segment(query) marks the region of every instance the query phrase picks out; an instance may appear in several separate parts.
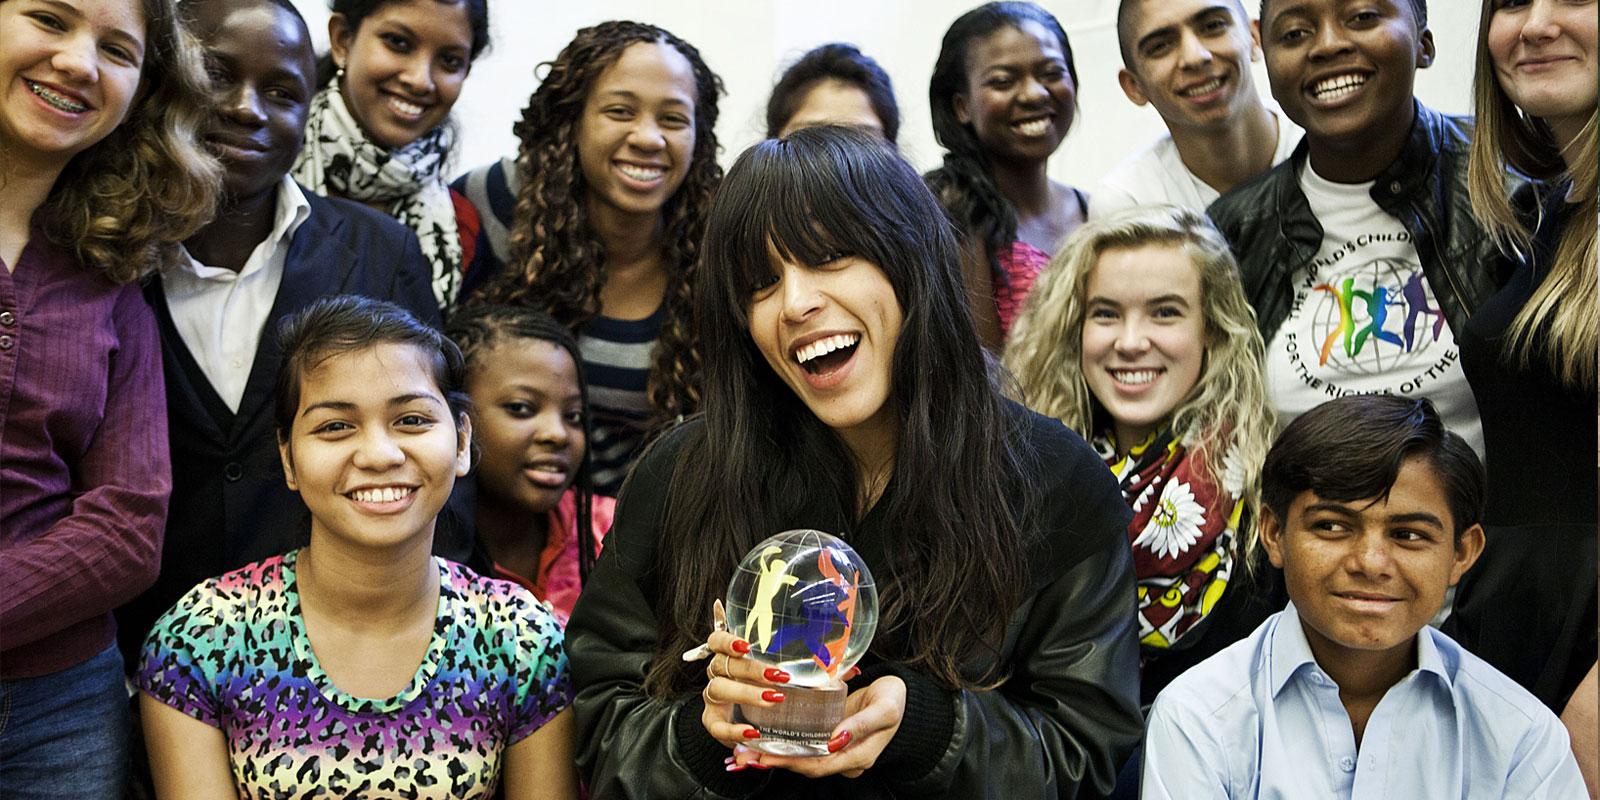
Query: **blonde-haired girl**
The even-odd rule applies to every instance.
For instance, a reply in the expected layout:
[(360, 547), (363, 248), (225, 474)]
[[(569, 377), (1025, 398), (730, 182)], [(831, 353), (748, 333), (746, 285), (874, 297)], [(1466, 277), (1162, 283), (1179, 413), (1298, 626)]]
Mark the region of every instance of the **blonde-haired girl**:
[(1246, 633), (1272, 609), (1243, 591), (1226, 591), (1255, 548), (1251, 519), (1258, 502), (1258, 475), (1273, 432), (1273, 414), (1267, 402), (1261, 364), (1263, 345), (1227, 244), (1203, 216), (1174, 206), (1139, 208), (1086, 224), (1069, 239), (1039, 280), (1013, 330), (1005, 359), (1025, 403), (1091, 440), (1116, 476), (1135, 516), (1128, 530), (1139, 585), (1138, 613), (1144, 665), (1143, 700), (1147, 705), (1171, 677)]

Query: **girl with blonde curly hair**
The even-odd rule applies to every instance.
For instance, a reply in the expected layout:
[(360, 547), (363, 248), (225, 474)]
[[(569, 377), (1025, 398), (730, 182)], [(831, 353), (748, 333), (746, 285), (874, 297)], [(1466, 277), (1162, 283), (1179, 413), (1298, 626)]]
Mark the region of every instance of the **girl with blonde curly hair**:
[[(1477, 307), (1458, 338), (1462, 368), (1472, 387), (1483, 422), (1488, 488), (1484, 518), (1488, 545), (1482, 558), (1461, 581), (1446, 632), (1544, 701), (1567, 724), (1593, 794), (1600, 791), (1595, 755), (1600, 726), (1596, 721), (1596, 582), (1597, 470), (1593, 447), (1597, 437), (1597, 352), (1600, 348), (1600, 277), (1597, 272), (1597, 49), (1599, 23), (1594, 2), (1484, 2), (1474, 83), (1475, 133), (1467, 174), (1473, 212), (1517, 263), (1505, 287)], [(1505, 176), (1514, 170), (1535, 178), (1537, 183), (1513, 197), (1506, 191)]]
[(692, 335), (691, 291), (705, 217), (722, 172), (715, 160), (717, 101), (723, 85), (694, 47), (657, 26), (614, 20), (580, 30), (553, 62), (514, 129), (521, 141), (517, 157), (473, 171), (457, 184), (477, 206), (484, 221), (482, 261), (463, 289), (468, 301), (535, 306), (578, 333), (592, 405), (595, 491), (615, 495), (628, 467), (653, 426), (693, 411), (698, 402), (699, 353)]
[(10, 714), (0, 733), (0, 784), (20, 796), (120, 797), (127, 756), (128, 708), (111, 610), (149, 585), (157, 569), (170, 480), (160, 351), (154, 315), (133, 281), (176, 254), (176, 245), (210, 218), (219, 170), (198, 144), (196, 131), (205, 118), (205, 79), (197, 46), (179, 24), (172, 0), (0, 0), (0, 248), (0, 493), (0, 570), (8, 579), (0, 600), (0, 690)]
[(1075, 233), (1041, 276), (1018, 319), (1004, 359), (1026, 404), (1091, 440), (1117, 478), (1135, 517), (1128, 530), (1138, 581), (1138, 612), (1144, 669), (1142, 693), (1146, 705), (1176, 674), (1244, 635), (1274, 609), (1269, 601), (1230, 587), (1257, 550), (1252, 522), (1259, 498), (1259, 471), (1273, 434), (1273, 414), (1267, 402), (1261, 364), (1263, 345), (1227, 244), (1201, 214), (1172, 206), (1151, 206), (1092, 221)]

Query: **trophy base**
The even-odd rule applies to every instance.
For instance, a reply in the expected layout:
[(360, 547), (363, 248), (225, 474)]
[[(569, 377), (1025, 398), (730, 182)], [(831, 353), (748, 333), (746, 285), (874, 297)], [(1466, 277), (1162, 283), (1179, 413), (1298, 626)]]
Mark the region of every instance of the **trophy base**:
[(844, 715), (847, 688), (841, 683), (825, 687), (786, 686), (782, 688), (786, 700), (773, 707), (735, 705), (733, 721), (751, 724), (762, 736), (746, 743), (746, 747), (775, 755), (807, 757), (828, 755), (827, 745), (835, 727)]

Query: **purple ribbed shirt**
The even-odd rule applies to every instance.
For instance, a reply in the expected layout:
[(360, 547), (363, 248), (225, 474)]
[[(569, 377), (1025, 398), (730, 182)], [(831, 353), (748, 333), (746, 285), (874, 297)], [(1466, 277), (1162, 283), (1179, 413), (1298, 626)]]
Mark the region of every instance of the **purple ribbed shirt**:
[(171, 482), (164, 391), (156, 320), (136, 285), (117, 285), (47, 239), (37, 220), (13, 272), (0, 265), (0, 678), (45, 675), (81, 663), (110, 645), (116, 632), (111, 610), (134, 597), (155, 579)]

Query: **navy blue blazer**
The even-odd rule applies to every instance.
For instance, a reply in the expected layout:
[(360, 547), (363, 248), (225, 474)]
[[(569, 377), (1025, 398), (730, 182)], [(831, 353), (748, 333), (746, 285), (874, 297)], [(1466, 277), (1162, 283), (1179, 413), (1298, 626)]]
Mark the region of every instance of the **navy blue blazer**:
[[(442, 319), (429, 285), (430, 271), (413, 232), (388, 216), (355, 202), (322, 197), (303, 189), (311, 211), (291, 240), (281, 284), (265, 325), (238, 411), (232, 413), (210, 384), (174, 326), (159, 275), (147, 282), (144, 295), (156, 313), (161, 332), (174, 485), (157, 584), (118, 612), (119, 634), (131, 669), (143, 637), (157, 617), (200, 581), (302, 545), (309, 530), (309, 513), (298, 495), (287, 488), (277, 447), (273, 412), (276, 375), (281, 355), (275, 334), (279, 321), (324, 296), (351, 293), (394, 302), (430, 325), (440, 326)], [(466, 523), (440, 522), (434, 552), (462, 562), (471, 554), (470, 487), (464, 487), (465, 500), (452, 499), (449, 510), (469, 509)]]

